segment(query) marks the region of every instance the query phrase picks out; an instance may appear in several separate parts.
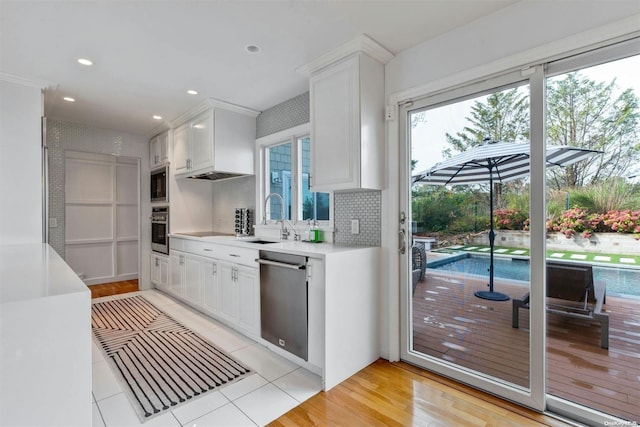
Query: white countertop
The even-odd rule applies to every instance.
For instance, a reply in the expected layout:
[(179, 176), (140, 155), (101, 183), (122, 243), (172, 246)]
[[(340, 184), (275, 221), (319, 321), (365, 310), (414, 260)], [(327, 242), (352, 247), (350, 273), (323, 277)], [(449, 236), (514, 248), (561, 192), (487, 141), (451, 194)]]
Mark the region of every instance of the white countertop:
[(264, 244), (250, 243), (254, 240), (272, 240), (267, 238), (262, 238), (254, 236), (245, 237), (223, 236), (217, 236), (201, 237), (185, 235), (185, 234), (176, 233), (169, 236), (173, 238), (179, 238), (232, 246), (249, 248), (259, 250), (272, 250), (278, 252), (283, 252), (308, 256), (319, 256), (323, 257), (327, 255), (342, 253), (350, 251), (369, 249), (371, 247), (365, 246), (347, 245), (332, 243), (315, 243), (290, 240)]
[(47, 244), (23, 244), (19, 245), (0, 245), (0, 304), (62, 295), (83, 292), (90, 292), (87, 287), (59, 255)]

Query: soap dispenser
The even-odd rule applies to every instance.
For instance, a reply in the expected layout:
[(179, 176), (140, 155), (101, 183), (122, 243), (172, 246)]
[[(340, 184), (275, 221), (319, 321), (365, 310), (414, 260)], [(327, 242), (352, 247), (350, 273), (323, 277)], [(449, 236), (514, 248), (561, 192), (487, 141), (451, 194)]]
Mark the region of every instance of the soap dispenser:
[(309, 218), (307, 221), (307, 228), (304, 233), (304, 238), (303, 240), (307, 242), (311, 241), (312, 238), (311, 221)]

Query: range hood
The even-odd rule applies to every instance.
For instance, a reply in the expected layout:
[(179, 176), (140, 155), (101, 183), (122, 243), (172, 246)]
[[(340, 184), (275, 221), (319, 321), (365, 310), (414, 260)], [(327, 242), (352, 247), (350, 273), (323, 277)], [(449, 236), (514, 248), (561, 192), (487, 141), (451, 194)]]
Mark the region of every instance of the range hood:
[(188, 178), (195, 179), (201, 179), (215, 181), (219, 180), (223, 180), (241, 177), (245, 176), (249, 176), (248, 174), (234, 173), (223, 172), (213, 171), (210, 171), (192, 176), (188, 176)]

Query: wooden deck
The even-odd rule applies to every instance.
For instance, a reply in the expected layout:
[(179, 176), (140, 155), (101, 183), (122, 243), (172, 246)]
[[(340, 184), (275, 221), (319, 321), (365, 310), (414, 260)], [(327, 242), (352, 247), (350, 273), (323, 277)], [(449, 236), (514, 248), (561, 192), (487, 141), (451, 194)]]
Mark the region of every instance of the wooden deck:
[[(446, 276), (427, 272), (427, 278), (417, 285), (413, 299), (413, 319), (414, 323), (413, 348), (421, 353), (440, 358), (523, 387), (529, 387), (529, 318), (527, 310), (520, 310), (520, 329), (511, 328), (512, 301), (500, 302), (478, 299), (472, 292), (487, 289), (487, 280), (461, 276)], [(607, 296), (604, 308), (610, 317), (610, 346), (608, 350), (600, 348), (600, 328), (599, 323), (548, 314), (547, 368), (549, 393), (629, 420), (640, 420), (640, 301)], [(495, 290), (520, 299), (527, 291), (527, 287), (495, 281)]]

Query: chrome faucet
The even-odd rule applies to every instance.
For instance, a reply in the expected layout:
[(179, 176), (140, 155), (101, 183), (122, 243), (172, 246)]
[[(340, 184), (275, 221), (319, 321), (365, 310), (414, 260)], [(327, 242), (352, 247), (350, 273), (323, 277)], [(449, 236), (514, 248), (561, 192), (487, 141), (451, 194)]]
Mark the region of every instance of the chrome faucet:
[(281, 209), (280, 215), (281, 219), (276, 221), (281, 223), (281, 228), (280, 235), (282, 240), (287, 240), (290, 233), (286, 228), (285, 223), (284, 201), (282, 196), (278, 193), (271, 193), (266, 196), (264, 203), (263, 212), (263, 219), (262, 224), (265, 225), (267, 224), (267, 205), (269, 200), (273, 195), (280, 199)]

